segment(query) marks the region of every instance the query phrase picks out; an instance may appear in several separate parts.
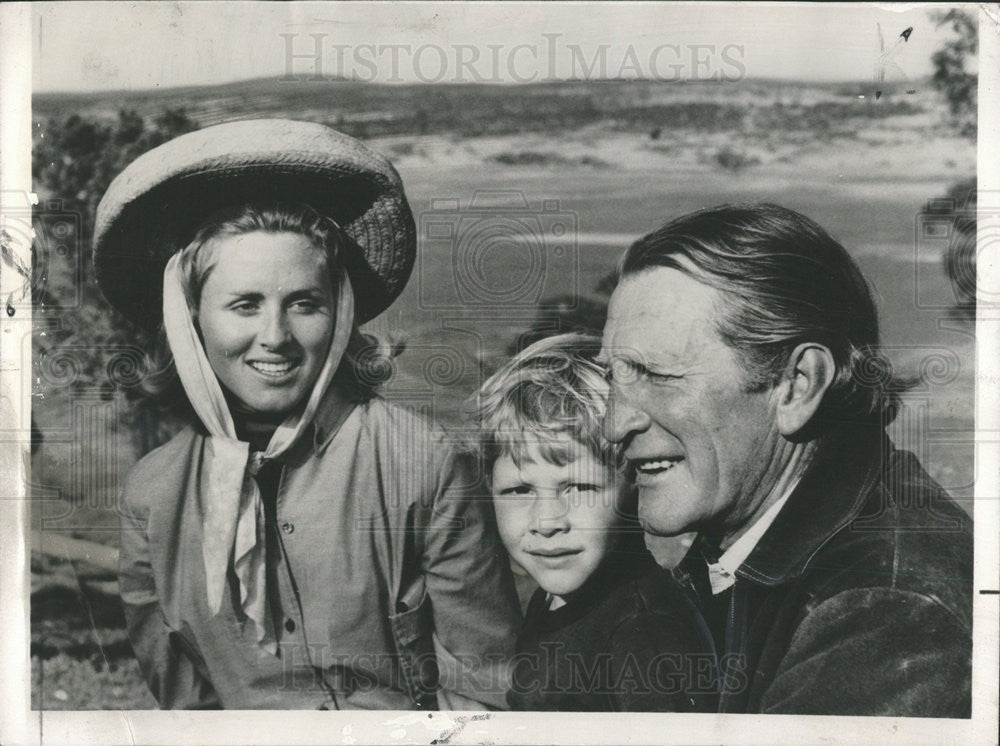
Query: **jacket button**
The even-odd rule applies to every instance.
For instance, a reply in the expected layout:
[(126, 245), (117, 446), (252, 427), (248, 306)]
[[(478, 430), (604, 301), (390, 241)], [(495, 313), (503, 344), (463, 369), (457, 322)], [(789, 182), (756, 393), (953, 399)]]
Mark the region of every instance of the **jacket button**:
[(296, 625), (293, 619), (289, 618), (290, 619), (286, 619), (285, 625), (285, 629), (290, 633), (294, 632), (296, 628)]
[(295, 529), (293, 524), (289, 522), (285, 522), (281, 524), (281, 529), (285, 534), (289, 534), (293, 533)]

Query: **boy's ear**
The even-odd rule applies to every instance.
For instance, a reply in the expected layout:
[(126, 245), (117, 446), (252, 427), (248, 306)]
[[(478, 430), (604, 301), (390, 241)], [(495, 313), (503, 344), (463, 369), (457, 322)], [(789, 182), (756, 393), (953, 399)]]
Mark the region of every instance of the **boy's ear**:
[(804, 343), (797, 346), (790, 355), (783, 378), (777, 388), (776, 422), (779, 432), (788, 439), (794, 439), (808, 424), (819, 408), (824, 396), (834, 379), (836, 368), (832, 353), (826, 346), (815, 343)]

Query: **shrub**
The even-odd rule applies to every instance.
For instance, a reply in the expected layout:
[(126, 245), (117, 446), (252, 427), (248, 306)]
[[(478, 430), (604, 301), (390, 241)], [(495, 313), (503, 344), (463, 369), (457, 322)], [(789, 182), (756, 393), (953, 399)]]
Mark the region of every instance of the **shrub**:
[(714, 159), (715, 163), (727, 171), (740, 171), (750, 166), (758, 164), (760, 161), (758, 157), (748, 155), (741, 151), (738, 151), (728, 146), (725, 146), (715, 153)]
[(198, 126), (182, 110), (167, 109), (147, 122), (134, 111), (122, 110), (111, 124), (73, 114), (63, 119), (52, 118), (34, 130), (32, 169), (36, 189), (50, 197), (35, 208), (34, 284), (45, 292), (34, 292), (35, 333), (32, 340), (36, 405), (42, 425), (47, 414), (56, 416), (68, 397), (81, 390), (96, 391), (110, 401), (120, 389), (130, 404), (121, 423), (131, 428), (137, 450), (144, 452), (167, 436), (171, 427), (163, 412), (152, 417), (138, 387), (144, 375), (142, 352), (151, 340), (110, 307), (96, 286), (90, 252), (96, 207), (113, 178), (140, 154)]

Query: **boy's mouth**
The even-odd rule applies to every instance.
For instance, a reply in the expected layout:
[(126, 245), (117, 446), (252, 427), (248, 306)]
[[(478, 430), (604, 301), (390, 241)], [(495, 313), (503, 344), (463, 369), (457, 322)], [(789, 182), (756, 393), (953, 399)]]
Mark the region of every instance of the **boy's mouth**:
[(526, 552), (534, 556), (548, 558), (555, 558), (578, 554), (583, 550), (578, 549), (565, 548), (546, 548), (542, 549), (537, 549)]

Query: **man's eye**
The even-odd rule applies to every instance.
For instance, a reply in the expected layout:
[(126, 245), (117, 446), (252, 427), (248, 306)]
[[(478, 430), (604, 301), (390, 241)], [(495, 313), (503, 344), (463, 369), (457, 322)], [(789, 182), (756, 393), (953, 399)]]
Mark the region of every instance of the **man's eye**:
[(637, 363), (624, 360), (614, 360), (608, 369), (606, 375), (609, 381), (619, 385), (626, 385), (637, 382), (643, 379), (647, 371), (644, 367)]
[(644, 377), (648, 380), (654, 383), (661, 383), (675, 380), (679, 377), (671, 374), (659, 373), (647, 370), (644, 373)]
[(606, 375), (609, 381), (618, 385), (627, 385), (644, 382), (649, 382), (655, 384), (676, 380), (679, 376), (672, 374), (656, 372), (651, 370), (643, 364), (633, 361), (620, 360), (614, 362)]

